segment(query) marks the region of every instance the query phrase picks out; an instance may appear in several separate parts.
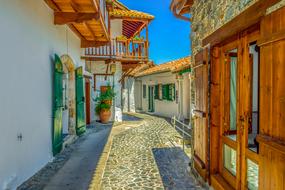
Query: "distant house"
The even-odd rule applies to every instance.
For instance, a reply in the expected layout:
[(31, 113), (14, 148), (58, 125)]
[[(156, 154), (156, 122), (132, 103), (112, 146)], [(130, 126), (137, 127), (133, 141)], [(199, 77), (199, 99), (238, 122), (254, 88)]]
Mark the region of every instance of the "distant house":
[(190, 57), (186, 57), (176, 60), (172, 61), (151, 67), (142, 71), (135, 73), (134, 78), (135, 83), (134, 88), (134, 93), (129, 93), (134, 95), (135, 110), (138, 111), (148, 112), (154, 114), (166, 117), (170, 117), (175, 116), (181, 119), (188, 119), (190, 114), (189, 106), (190, 104), (190, 85), (189, 81), (190, 61)]

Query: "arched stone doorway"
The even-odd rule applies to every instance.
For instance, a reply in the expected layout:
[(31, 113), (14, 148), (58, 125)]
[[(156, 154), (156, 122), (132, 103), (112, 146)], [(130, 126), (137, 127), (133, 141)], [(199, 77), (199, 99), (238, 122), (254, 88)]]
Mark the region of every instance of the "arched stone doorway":
[(75, 104), (75, 66), (74, 62), (70, 56), (65, 54), (60, 57), (63, 65), (63, 69), (64, 73), (63, 78), (63, 102), (64, 106), (63, 111), (63, 119), (62, 123), (63, 127), (63, 134), (68, 135), (72, 135), (76, 134), (75, 127), (76, 129), (76, 116), (75, 109), (76, 111)]

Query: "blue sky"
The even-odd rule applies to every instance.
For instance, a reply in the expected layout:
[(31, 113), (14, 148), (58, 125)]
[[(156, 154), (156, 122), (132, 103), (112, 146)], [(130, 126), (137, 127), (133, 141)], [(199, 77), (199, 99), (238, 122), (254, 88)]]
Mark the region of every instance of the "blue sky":
[(184, 57), (190, 54), (190, 37), (189, 39), (190, 31), (190, 23), (186, 21), (181, 20), (174, 17), (169, 8), (171, 0), (118, 0), (131, 9), (137, 10), (149, 13), (155, 16), (155, 18), (150, 24), (149, 29), (150, 51), (150, 57), (156, 64), (160, 64), (169, 61)]

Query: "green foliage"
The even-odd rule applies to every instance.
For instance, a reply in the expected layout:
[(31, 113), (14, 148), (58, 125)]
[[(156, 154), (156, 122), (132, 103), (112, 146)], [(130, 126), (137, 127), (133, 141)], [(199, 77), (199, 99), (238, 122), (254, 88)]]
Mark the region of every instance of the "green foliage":
[(96, 103), (95, 111), (97, 115), (99, 115), (102, 109), (103, 110), (109, 110), (111, 109), (111, 105), (106, 102), (111, 101), (112, 101), (116, 94), (114, 91), (113, 86), (112, 88), (109, 84), (106, 91), (102, 93), (101, 91), (100, 96), (95, 99)]
[(122, 35), (120, 36), (119, 36), (115, 39), (123, 41), (129, 40), (128, 39), (126, 36)]
[(106, 111), (111, 109), (111, 105), (104, 103), (100, 102), (102, 103), (97, 104), (95, 108), (95, 111), (98, 116), (102, 110), (106, 110)]
[(142, 37), (138, 36), (136, 36), (132, 39), (135, 41), (143, 41), (144, 39), (143, 35)]

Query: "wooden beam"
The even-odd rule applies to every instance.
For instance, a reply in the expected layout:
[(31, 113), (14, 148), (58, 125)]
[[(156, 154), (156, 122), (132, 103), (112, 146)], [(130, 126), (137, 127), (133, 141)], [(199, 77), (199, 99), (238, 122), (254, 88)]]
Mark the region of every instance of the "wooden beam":
[(81, 39), (85, 39), (83, 35), (82, 37), (82, 34), (73, 26), (75, 25), (70, 24), (68, 25), (71, 30)]
[(54, 24), (59, 25), (75, 23), (81, 23), (87, 21), (89, 21), (94, 19), (98, 19), (99, 18), (99, 14), (97, 13), (88, 13), (70, 12), (54, 12)]
[(143, 30), (143, 29), (146, 25), (147, 24), (142, 24), (139, 28), (133, 35), (132, 37), (134, 37)]
[(204, 39), (203, 38), (202, 45), (205, 46), (211, 43), (211, 47), (238, 33), (242, 31), (259, 22), (260, 22), (261, 18), (266, 14), (266, 9), (279, 2), (281, 0), (259, 0), (254, 4), (237, 16), (226, 24)]
[(76, 12), (80, 12), (78, 5), (72, 0), (70, 0), (70, 4), (74, 11)]
[(96, 0), (91, 0), (93, 6), (95, 11), (98, 12), (99, 10), (98, 1)]
[(61, 9), (59, 7), (54, 1), (50, 0), (44, 0), (49, 7), (55, 11), (61, 11)]
[(86, 23), (85, 22), (83, 23), (84, 25), (89, 31), (94, 40), (96, 40), (96, 36), (94, 32), (90, 26)]

